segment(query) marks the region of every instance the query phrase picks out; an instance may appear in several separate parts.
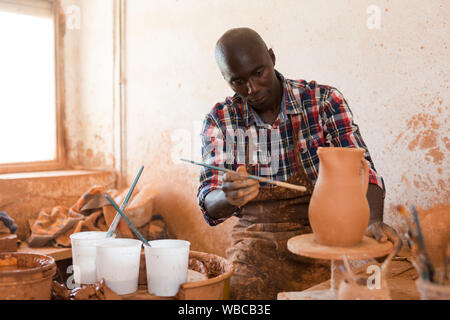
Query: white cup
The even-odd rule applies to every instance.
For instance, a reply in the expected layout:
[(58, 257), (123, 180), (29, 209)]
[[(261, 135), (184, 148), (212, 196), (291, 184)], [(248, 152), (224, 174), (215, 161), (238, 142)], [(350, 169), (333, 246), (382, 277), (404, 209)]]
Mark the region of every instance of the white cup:
[(97, 245), (96, 263), (97, 267), (97, 279), (104, 279), (106, 286), (113, 290), (115, 292), (120, 295), (128, 294), (136, 292), (138, 287), (138, 283), (140, 260), (140, 256), (142, 245), (141, 241), (133, 239), (112, 239), (114, 240), (99, 241)]
[(152, 295), (164, 297), (170, 297), (176, 295), (181, 284), (187, 281), (190, 242), (183, 240), (164, 239), (151, 241), (149, 243), (151, 247), (144, 245), (145, 251), (147, 278), (147, 282), (148, 292)]
[(105, 240), (107, 232), (95, 231), (89, 231), (87, 232), (81, 232), (70, 235), (72, 250), (72, 257), (75, 283), (80, 284), (93, 284), (97, 282), (96, 269), (96, 245), (99, 240)]

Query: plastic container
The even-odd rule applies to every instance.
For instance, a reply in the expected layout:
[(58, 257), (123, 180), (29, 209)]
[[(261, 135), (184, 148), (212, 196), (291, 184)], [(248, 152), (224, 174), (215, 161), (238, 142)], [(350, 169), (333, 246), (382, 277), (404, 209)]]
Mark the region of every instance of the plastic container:
[(0, 286), (0, 300), (51, 300), (52, 279), (56, 272), (57, 267), (54, 258), (48, 256), (28, 253), (0, 253)]
[(187, 281), (189, 254), (190, 242), (183, 240), (163, 239), (165, 240), (155, 240), (149, 242), (152, 247), (144, 246), (145, 250), (145, 255), (147, 278), (147, 283), (148, 293), (152, 295), (164, 297), (171, 297), (176, 295), (181, 284)]
[[(101, 240), (105, 240), (107, 232), (98, 231), (91, 231), (87, 232), (81, 232), (70, 235), (72, 250), (72, 255), (74, 275), (74, 280), (76, 284), (93, 284), (97, 282), (96, 261), (96, 244)], [(115, 237), (113, 236), (111, 240)]]
[(138, 287), (138, 281), (140, 261), (140, 254), (142, 246), (142, 242), (134, 239), (114, 239), (97, 242), (96, 262), (97, 272), (97, 279), (104, 279), (106, 285), (115, 292), (120, 295), (128, 294), (136, 292)]

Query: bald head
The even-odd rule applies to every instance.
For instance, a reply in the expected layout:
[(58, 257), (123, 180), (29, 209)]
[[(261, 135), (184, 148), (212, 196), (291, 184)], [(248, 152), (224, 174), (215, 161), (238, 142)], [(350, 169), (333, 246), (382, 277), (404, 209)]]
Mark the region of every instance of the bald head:
[(216, 42), (215, 55), (216, 61), (221, 71), (232, 61), (239, 57), (243, 57), (255, 52), (259, 52), (261, 54), (270, 54), (264, 41), (257, 32), (249, 28), (235, 28), (229, 30), (221, 36), (221, 38)]
[(224, 79), (228, 83), (235, 93), (248, 102), (255, 109), (263, 112), (272, 108), (277, 112), (275, 109), (280, 106), (282, 95), (282, 85), (275, 72), (275, 56), (272, 49), (268, 49), (265, 43), (258, 33), (251, 29), (247, 28), (236, 28), (228, 31), (217, 41), (215, 52), (216, 61)]

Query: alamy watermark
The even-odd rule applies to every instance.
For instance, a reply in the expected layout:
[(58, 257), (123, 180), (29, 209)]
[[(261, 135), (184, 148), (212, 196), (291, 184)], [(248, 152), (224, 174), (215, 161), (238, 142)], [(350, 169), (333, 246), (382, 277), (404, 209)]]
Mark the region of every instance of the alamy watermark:
[(371, 290), (377, 289), (381, 289), (381, 285), (382, 271), (380, 266), (376, 265), (370, 265), (369, 267), (368, 265), (366, 272), (367, 274), (371, 274), (368, 278), (366, 282), (367, 288)]
[[(256, 129), (253, 127), (246, 130), (242, 129), (228, 130), (224, 133), (219, 129), (214, 127), (212, 132), (203, 145), (199, 135), (192, 137), (192, 131), (185, 129), (178, 129), (173, 131), (170, 138), (172, 143), (171, 155), (173, 163), (178, 164), (180, 158), (194, 159), (199, 160), (200, 151), (203, 150), (202, 155), (203, 161), (207, 163), (213, 163), (223, 169), (226, 165), (246, 165), (246, 153), (248, 152), (248, 162), (253, 165), (260, 164), (260, 174), (267, 176), (276, 175), (279, 169), (279, 162), (281, 155), (282, 138), (279, 130), (269, 130), (264, 128)], [(194, 132), (201, 132), (202, 123), (194, 122)]]
[(75, 279), (75, 274), (77, 274), (78, 278), (81, 273), (81, 270), (79, 266), (75, 265), (69, 265), (66, 270), (66, 273), (71, 275), (67, 278), (66, 283), (66, 287), (70, 290), (77, 288), (78, 288), (82, 285), (81, 284), (76, 282)]
[(369, 16), (366, 22), (367, 28), (371, 30), (376, 29), (380, 29), (381, 27), (381, 10), (379, 6), (375, 5), (371, 5), (369, 6), (368, 6), (366, 11)]
[(65, 12), (66, 16), (66, 28), (69, 30), (79, 30), (81, 27), (81, 8), (76, 5), (71, 5), (66, 8)]

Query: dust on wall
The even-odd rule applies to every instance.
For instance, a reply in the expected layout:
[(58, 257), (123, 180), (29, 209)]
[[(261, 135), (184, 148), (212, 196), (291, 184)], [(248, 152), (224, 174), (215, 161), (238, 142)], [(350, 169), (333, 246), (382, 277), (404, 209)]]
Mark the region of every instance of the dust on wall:
[(65, 113), (65, 132), (68, 166), (72, 168), (108, 169), (114, 169), (113, 132), (113, 1), (93, 0), (62, 0), (61, 7), (71, 25), (66, 24), (64, 39), (65, 77), (66, 108)]

